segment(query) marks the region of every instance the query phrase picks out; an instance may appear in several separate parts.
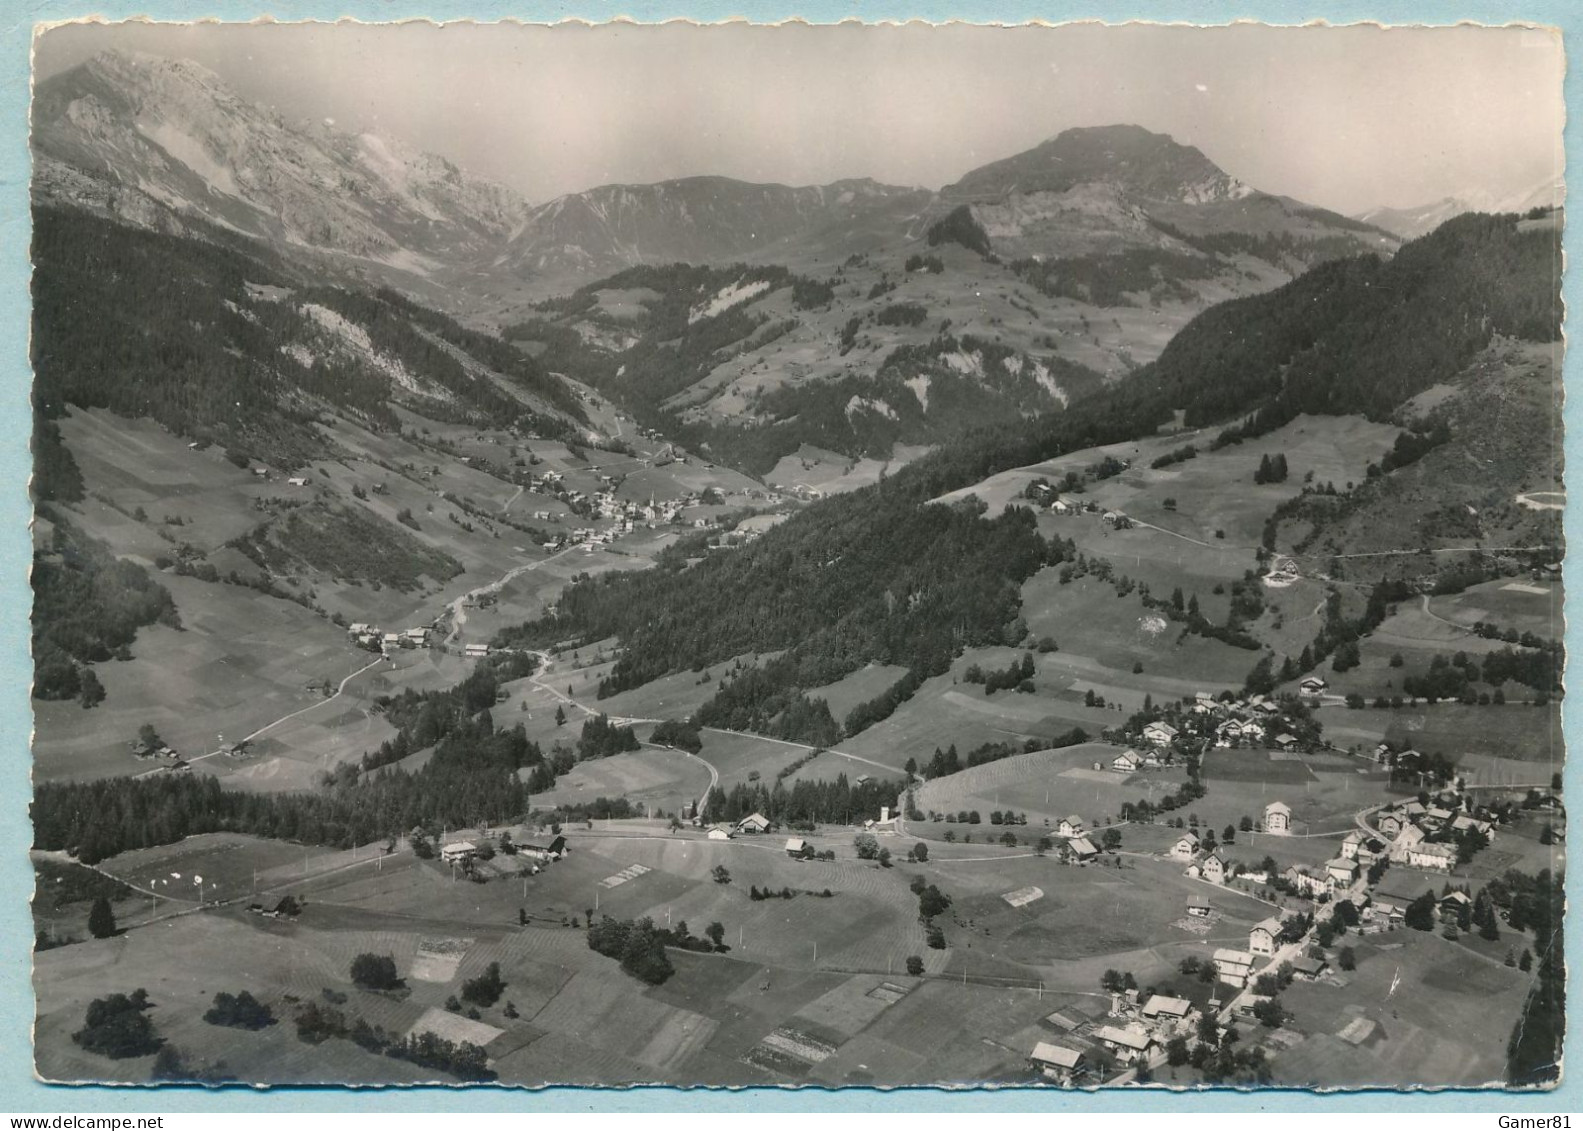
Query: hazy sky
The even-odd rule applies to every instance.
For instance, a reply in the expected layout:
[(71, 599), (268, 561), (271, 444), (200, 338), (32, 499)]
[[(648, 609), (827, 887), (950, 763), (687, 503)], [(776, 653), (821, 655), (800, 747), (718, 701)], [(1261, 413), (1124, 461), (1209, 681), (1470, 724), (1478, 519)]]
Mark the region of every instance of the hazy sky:
[(1478, 192), (1501, 196), (1560, 174), (1563, 58), (1559, 36), (1521, 29), (1215, 28), (1074, 25), (1050, 28), (795, 26), (367, 25), (331, 25), (68, 25), (46, 32), (36, 42), (37, 74), (44, 78), (111, 46), (192, 59), (217, 72), (240, 93), (293, 117), (332, 118), (338, 128), (379, 133), (449, 157), (469, 171), (511, 184), (535, 202), (607, 182), (641, 183), (705, 173), (798, 185), (864, 176), (891, 183), (940, 187), (980, 164), (1019, 152), (1072, 126), (1134, 123), (1197, 146), (1226, 171), (1256, 187), (1349, 213), (1380, 205), (1408, 206)]

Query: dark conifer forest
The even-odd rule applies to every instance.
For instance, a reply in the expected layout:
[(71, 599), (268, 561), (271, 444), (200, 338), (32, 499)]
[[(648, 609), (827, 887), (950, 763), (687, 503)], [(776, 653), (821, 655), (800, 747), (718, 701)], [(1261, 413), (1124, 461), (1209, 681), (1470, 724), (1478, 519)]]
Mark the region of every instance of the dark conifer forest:
[[(145, 231), (86, 215), (39, 207), (33, 214), (33, 357), (36, 413), (47, 422), (71, 405), (154, 419), (178, 435), (222, 444), (286, 468), (322, 454), (323, 443), (307, 425), (323, 408), (333, 408), (379, 430), (398, 427), (391, 403), (401, 395), (435, 418), (504, 425), (517, 422), (553, 436), (584, 415), (573, 394), (519, 350), (386, 290), (369, 294), (310, 282), (260, 244), (212, 231), (199, 239)], [(422, 375), (437, 391), (432, 397), (396, 391), (388, 374), (344, 351), (331, 351), (310, 365), (285, 345), (303, 346), (322, 339), (325, 331), (303, 309), (310, 306), (333, 312), (361, 327), (381, 354)], [(42, 429), (47, 494), (70, 493), (47, 429)], [(454, 352), (464, 352), (522, 392), (520, 398), (471, 376)]]
[[(34, 607), (32, 617), (35, 668), (34, 697), (42, 699), (70, 699), (84, 694), (84, 705), (94, 705), (84, 693), (85, 665), (128, 656), (139, 628), (156, 622), (179, 628), (180, 619), (169, 592), (136, 563), (115, 558), (108, 547), (88, 537), (63, 518), (55, 518), (50, 544), (35, 556), (33, 570)], [(87, 687), (98, 688), (97, 677)]]

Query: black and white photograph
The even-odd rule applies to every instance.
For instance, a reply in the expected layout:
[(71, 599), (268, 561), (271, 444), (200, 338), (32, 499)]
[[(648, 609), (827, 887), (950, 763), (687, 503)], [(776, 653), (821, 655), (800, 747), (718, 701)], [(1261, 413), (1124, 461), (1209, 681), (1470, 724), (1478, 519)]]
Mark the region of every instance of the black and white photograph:
[(1545, 26), (849, 23), (80, 22), (34, 29), (31, 100), (32, 1071), (60, 1085), (1068, 1089), (1073, 1110), (1110, 1089), (1549, 1090), (1560, 1081), (1564, 1031), (1563, 562), (1563, 37)]

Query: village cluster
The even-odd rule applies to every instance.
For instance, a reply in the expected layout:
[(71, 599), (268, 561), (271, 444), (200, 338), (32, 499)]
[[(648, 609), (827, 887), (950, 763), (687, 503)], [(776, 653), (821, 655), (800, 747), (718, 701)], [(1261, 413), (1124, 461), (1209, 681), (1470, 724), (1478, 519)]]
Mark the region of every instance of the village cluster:
[[(603, 527), (585, 525), (554, 536), (543, 543), (545, 550), (556, 550), (577, 545), (588, 551), (631, 533), (640, 526), (651, 529), (667, 526), (684, 525), (697, 530), (708, 530), (717, 525), (713, 519), (701, 516), (687, 519), (683, 512), (702, 506), (720, 505), (725, 497), (712, 487), (701, 492), (687, 492), (675, 498), (657, 500), (651, 495), (647, 503), (622, 500), (616, 496), (616, 479), (608, 474), (598, 476), (603, 487), (591, 496), (579, 491), (565, 489), (563, 476), (554, 471), (530, 481), (529, 490), (557, 498), (568, 506), (574, 515), (611, 524)], [(532, 511), (534, 521), (553, 521), (564, 516), (546, 509)]]
[(1158, 750), (1168, 750), (1180, 738), (1207, 739), (1211, 748), (1252, 748), (1291, 751), (1304, 747), (1303, 728), (1303, 716), (1291, 708), (1317, 706), (1328, 685), (1322, 677), (1310, 676), (1299, 681), (1296, 699), (1285, 702), (1274, 696), (1259, 694), (1236, 696), (1226, 691), (1217, 696), (1201, 690), (1180, 706), (1161, 711), (1161, 717), (1144, 724), (1139, 736), (1143, 742)]
[[(1183, 964), (1212, 971), (1214, 981), (1236, 992), (1228, 999), (1211, 998), (1202, 1012), (1184, 998), (1126, 988), (1112, 992), (1108, 1011), (1091, 1015), (1070, 1006), (1051, 1014), (1043, 1023), (1060, 1035), (1035, 1045), (1028, 1062), (1046, 1078), (1063, 1086), (1102, 1083), (1108, 1066), (1093, 1055), (1103, 1048), (1108, 1064), (1126, 1073), (1146, 1073), (1167, 1062), (1169, 1045), (1178, 1037), (1190, 1042), (1208, 1032), (1216, 1039), (1238, 1019), (1259, 1018), (1275, 997), (1270, 991), (1291, 980), (1345, 984), (1334, 969), (1337, 952), (1326, 949), (1335, 939), (1319, 934), (1323, 946), (1314, 942), (1320, 909), (1348, 909), (1344, 921), (1362, 935), (1391, 932), (1409, 925), (1414, 906), (1433, 899), (1431, 913), (1450, 923), (1464, 919), (1475, 901), (1465, 890), (1449, 888), (1437, 899), (1423, 891), (1424, 875), (1402, 876), (1395, 885), (1384, 878), (1390, 863), (1418, 872), (1448, 872), (1457, 859), (1457, 847), (1425, 838), (1449, 834), (1474, 834), (1487, 843), (1495, 834), (1496, 821), (1467, 797), (1442, 794), (1431, 803), (1392, 803), (1358, 814), (1358, 826), (1340, 841), (1339, 854), (1318, 867), (1293, 865), (1280, 872), (1248, 868), (1230, 861), (1208, 831), (1186, 830), (1168, 850), (1169, 859), (1186, 863), (1185, 875), (1210, 885), (1235, 887), (1279, 908), (1249, 929), (1245, 947), (1217, 947), (1206, 960), (1187, 959)], [(1279, 836), (1293, 835), (1291, 807), (1277, 799), (1265, 807), (1256, 831)], [(1189, 899), (1181, 926), (1205, 934), (1221, 916), (1210, 898)], [(1362, 1018), (1339, 1035), (1356, 1046), (1371, 1037), (1374, 1024)], [(1080, 820), (1061, 821), (1062, 836), (1082, 829)], [(1351, 966), (1345, 955), (1339, 960), (1343, 971)]]
[[(404, 650), (429, 648), (435, 629), (434, 625), (421, 625), (402, 630), (386, 631), (375, 625), (356, 621), (346, 627), (347, 635), (352, 642), (363, 649), (388, 655)], [(481, 644), (468, 644), (465, 653), (471, 656), (488, 656), (488, 646)]]

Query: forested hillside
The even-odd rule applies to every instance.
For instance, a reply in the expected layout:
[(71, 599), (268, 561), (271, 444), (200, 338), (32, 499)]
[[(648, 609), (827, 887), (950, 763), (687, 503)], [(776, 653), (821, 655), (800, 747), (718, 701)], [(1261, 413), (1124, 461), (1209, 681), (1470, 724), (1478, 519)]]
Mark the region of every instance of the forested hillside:
[(35, 661), (34, 697), (46, 699), (66, 699), (81, 696), (84, 706), (93, 707), (105, 694), (88, 664), (128, 655), (140, 627), (157, 622), (179, 628), (179, 617), (169, 592), (136, 563), (116, 559), (107, 547), (83, 535), (59, 514), (53, 517), (51, 539), (34, 556), (32, 579), (34, 595), (32, 647)]
[(981, 504), (928, 506), (929, 499), (999, 470), (1063, 452), (1151, 432), (1164, 411), (1157, 403), (1099, 397), (1065, 414), (983, 428), (866, 489), (805, 509), (741, 550), (690, 560), (670, 551), (655, 570), (607, 574), (575, 583), (564, 592), (554, 615), (501, 633), (498, 644), (538, 646), (619, 636), (625, 648), (601, 690), (603, 696), (641, 685), (666, 674), (713, 664), (742, 653), (785, 651), (778, 659), (725, 681), (698, 715), (707, 725), (755, 729), (782, 737), (829, 743), (841, 732), (822, 702), (807, 700), (800, 691), (830, 682), (870, 662), (904, 665), (917, 677), (940, 673), (965, 646), (1019, 642), (1027, 629), (1017, 619), (1020, 583), (1063, 551), (1036, 534), (1031, 512), (1017, 508), (988, 519)]
[[(287, 468), (321, 452), (323, 442), (305, 425), (325, 409), (339, 410), (375, 428), (395, 428), (392, 404), (406, 404), (438, 419), (500, 423), (516, 421), (550, 435), (561, 431), (582, 412), (570, 391), (515, 349), (388, 292), (361, 295), (335, 287), (312, 286), (264, 246), (234, 236), (203, 240), (147, 232), (77, 213), (42, 208), (35, 210), (32, 355), (37, 412), (48, 419), (68, 406), (101, 407), (126, 416), (152, 418), (179, 435), (216, 442)], [(458, 352), (501, 378), (492, 382), (462, 363)]]
[[(694, 384), (718, 364), (723, 351), (737, 352), (775, 332), (774, 319), (753, 301), (789, 288), (792, 310), (827, 306), (831, 298), (829, 285), (795, 275), (781, 267), (707, 267), (673, 264), (635, 267), (541, 305), (543, 316), (503, 329), (505, 340), (531, 341), (542, 346), (541, 363), (594, 385), (637, 411), (653, 412), (667, 399)], [(613, 311), (600, 304), (604, 291), (630, 296)]]
[(898, 346), (883, 359), (874, 375), (855, 374), (830, 381), (781, 386), (757, 402), (764, 421), (741, 426), (681, 420), (670, 427), (681, 440), (749, 473), (765, 474), (779, 459), (805, 443), (861, 457), (888, 459), (898, 444), (947, 444), (974, 427), (1015, 423), (1030, 415), (1057, 412), (1066, 402), (1051, 397), (1050, 388), (1057, 387), (1070, 402), (1103, 388), (1101, 375), (1054, 355), (1034, 356), (995, 342), (943, 332), (924, 346)]
[(333, 576), (355, 577), (404, 591), (417, 587), (424, 577), (441, 582), (462, 573), (462, 565), (449, 555), (428, 547), (397, 524), (381, 522), (362, 509), (318, 501), (289, 510), (281, 518), (264, 523), (230, 544), (262, 569), (277, 576), (316, 571)]
[(1415, 401), (1401, 413), (1407, 426), (1393, 449), (1354, 490), (1339, 495), (1308, 493), (1280, 511), (1268, 527), (1271, 549), (1326, 559), (1325, 555), (1365, 555), (1328, 561), (1327, 573), (1353, 581), (1420, 575), (1429, 568), (1426, 555), (1379, 554), (1375, 551), (1413, 547), (1425, 550), (1467, 545), (1549, 547), (1560, 557), (1563, 510), (1523, 505), (1530, 492), (1554, 501), (1562, 490), (1560, 347), (1501, 338), (1477, 354), (1469, 368), (1437, 382), (1421, 415)]
[[(831, 280), (811, 279), (774, 266), (699, 267), (684, 265), (633, 268), (542, 305), (540, 316), (504, 329), (504, 337), (534, 349), (541, 366), (596, 386), (649, 425), (722, 462), (760, 476), (805, 443), (858, 457), (889, 458), (896, 444), (943, 444), (973, 427), (1057, 410), (1103, 386), (1101, 374), (1050, 352), (1034, 353), (982, 335), (952, 333), (933, 302), (904, 297), (888, 276), (864, 294), (839, 270)], [(720, 377), (734, 364), (745, 365), (754, 383), (742, 411), (723, 418), (700, 407), (725, 384)], [(846, 356), (864, 334), (887, 341), (910, 332), (911, 339), (814, 377), (805, 372), (816, 355), (824, 366)], [(905, 274), (917, 278), (944, 270), (939, 260), (918, 257)], [(811, 333), (821, 338), (811, 351), (807, 339)]]
[(1188, 425), (1213, 423), (1261, 409), (1259, 430), (1268, 430), (1303, 412), (1339, 414), (1358, 411), (1380, 419), (1414, 394), (1461, 371), (1495, 334), (1536, 341), (1556, 340), (1560, 330), (1558, 229), (1551, 225), (1526, 225), (1517, 216), (1461, 215), (1384, 261), (1368, 255), (1330, 262), (1270, 293), (1223, 303), (1194, 319), (1137, 378), (1157, 384), (1173, 407), (1185, 408)]
[[(803, 712), (790, 690), (825, 684), (869, 662), (903, 664), (927, 674), (939, 673), (962, 646), (1001, 641), (1016, 613), (1019, 585), (1045, 561), (1047, 548), (1024, 510), (987, 521), (980, 507), (923, 507), (915, 485), (879, 488), (804, 511), (784, 524), (788, 534), (764, 538), (736, 553), (714, 555), (692, 564), (672, 556), (656, 569), (634, 574), (610, 574), (572, 586), (563, 596), (556, 616), (505, 634), (502, 642), (537, 645), (620, 636), (626, 649), (600, 690), (603, 696), (641, 685), (670, 672), (709, 665), (744, 652), (786, 651), (766, 668), (747, 670), (721, 686), (704, 720), (714, 725), (770, 728), (785, 711)], [(817, 710), (786, 733), (834, 739)]]
[(870, 662), (906, 665), (915, 676), (937, 672), (966, 645), (1021, 640), (1016, 586), (1059, 550), (1035, 535), (1030, 515), (1014, 508), (993, 521), (966, 507), (929, 506), (926, 501), (999, 472), (1079, 449), (1151, 434), (1178, 409), (1198, 423), (1235, 418), (1262, 408), (1261, 420), (1304, 413), (1388, 413), (1413, 394), (1456, 374), (1497, 332), (1551, 338), (1559, 331), (1553, 232), (1524, 233), (1516, 216), (1462, 218), (1403, 252), (1404, 260), (1385, 264), (1371, 256), (1337, 262), (1265, 296), (1227, 303), (1197, 318), (1158, 362), (1116, 388), (1073, 405), (1067, 412), (982, 426), (868, 489), (805, 510), (741, 551), (582, 581), (567, 589), (554, 616), (502, 633), (501, 642), (541, 645), (619, 637), (625, 650), (602, 690), (606, 695), (744, 653), (786, 650), (781, 658), (725, 684), (699, 714), (713, 726), (746, 726), (809, 741), (830, 741), (838, 731), (822, 705), (800, 695)]

